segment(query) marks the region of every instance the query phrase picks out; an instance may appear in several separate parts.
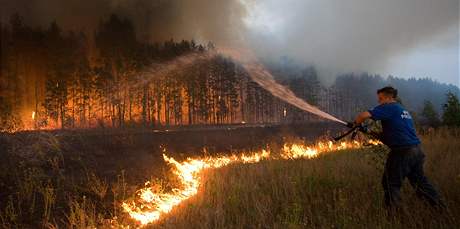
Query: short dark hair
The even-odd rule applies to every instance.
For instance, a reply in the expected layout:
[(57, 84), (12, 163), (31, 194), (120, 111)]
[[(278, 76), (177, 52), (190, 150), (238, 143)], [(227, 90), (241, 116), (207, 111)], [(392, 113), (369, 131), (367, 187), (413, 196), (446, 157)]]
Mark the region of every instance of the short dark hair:
[(382, 93), (396, 99), (398, 95), (398, 93), (397, 89), (394, 88), (390, 86), (386, 86), (388, 87), (384, 87), (378, 90), (377, 89), (377, 94), (378, 94)]

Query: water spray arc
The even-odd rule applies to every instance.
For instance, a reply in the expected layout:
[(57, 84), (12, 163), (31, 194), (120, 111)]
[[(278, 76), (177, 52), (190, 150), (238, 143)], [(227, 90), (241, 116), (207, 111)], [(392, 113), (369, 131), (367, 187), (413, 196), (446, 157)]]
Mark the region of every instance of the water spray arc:
[(142, 83), (146, 83), (150, 81), (153, 75), (167, 75), (176, 70), (182, 67), (185, 67), (195, 63), (198, 61), (209, 60), (218, 55), (228, 56), (239, 63), (248, 73), (251, 79), (274, 96), (302, 110), (313, 114), (325, 119), (346, 125), (346, 122), (343, 121), (297, 97), (290, 89), (277, 83), (273, 75), (260, 63), (257, 60), (252, 53), (239, 51), (234, 49), (225, 49), (221, 48), (216, 51), (209, 51), (201, 53), (191, 53), (162, 64), (152, 66), (145, 71), (143, 75), (145, 77)]
[(257, 64), (243, 64), (244, 68), (250, 73), (251, 79), (257, 83), (268, 91), (276, 97), (281, 99), (286, 102), (302, 110), (316, 115), (323, 118), (346, 125), (347, 123), (325, 112), (314, 106), (299, 98), (289, 89), (277, 83), (271, 74), (260, 64), (256, 63)]
[(335, 117), (328, 113), (323, 111), (316, 107), (299, 98), (288, 88), (284, 86), (277, 83), (274, 77), (257, 59), (253, 54), (247, 51), (241, 51), (233, 49), (227, 49), (223, 48), (219, 49), (219, 53), (230, 56), (230, 57), (239, 62), (248, 73), (252, 80), (258, 84), (269, 92), (274, 96), (302, 110), (313, 114), (325, 119), (336, 122), (346, 125), (347, 123)]

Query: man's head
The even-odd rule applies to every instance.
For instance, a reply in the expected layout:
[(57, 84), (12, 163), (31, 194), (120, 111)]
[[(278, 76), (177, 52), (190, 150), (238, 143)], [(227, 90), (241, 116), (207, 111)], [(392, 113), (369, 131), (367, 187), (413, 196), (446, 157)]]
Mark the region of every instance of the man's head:
[(378, 100), (379, 104), (384, 104), (388, 103), (395, 102), (398, 94), (398, 91), (394, 88), (390, 86), (388, 86), (377, 90), (377, 92)]

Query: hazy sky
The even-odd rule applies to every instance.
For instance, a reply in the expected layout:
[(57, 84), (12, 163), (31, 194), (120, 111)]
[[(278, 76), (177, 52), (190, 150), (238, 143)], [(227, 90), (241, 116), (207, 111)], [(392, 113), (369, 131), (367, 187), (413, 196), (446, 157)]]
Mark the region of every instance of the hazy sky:
[(332, 75), (338, 72), (357, 72), (364, 71), (386, 75), (390, 74), (401, 77), (430, 77), (440, 81), (459, 85), (459, 49), (459, 0), (363, 0), (323, 0), (319, 1), (307, 0), (267, 0), (263, 1), (243, 0), (249, 9), (245, 22), (250, 27), (251, 36), (250, 40), (262, 56), (269, 56), (284, 53), (309, 63), (313, 63), (323, 70), (323, 76)]
[(17, 12), (24, 16), (26, 23), (45, 26), (55, 19), (63, 28), (78, 30), (94, 31), (103, 19), (114, 13), (130, 18), (134, 23), (138, 32), (138, 37), (144, 40), (193, 39), (204, 42), (212, 40), (219, 46), (253, 49), (261, 58), (277, 58), (286, 55), (299, 61), (316, 65), (324, 81), (331, 82), (336, 74), (346, 72), (362, 72), (377, 73), (385, 76), (390, 74), (400, 77), (430, 77), (439, 81), (459, 85), (460, 78), (459, 43), (459, 0), (65, 0), (0, 0), (1, 19), (5, 22), (10, 14)]

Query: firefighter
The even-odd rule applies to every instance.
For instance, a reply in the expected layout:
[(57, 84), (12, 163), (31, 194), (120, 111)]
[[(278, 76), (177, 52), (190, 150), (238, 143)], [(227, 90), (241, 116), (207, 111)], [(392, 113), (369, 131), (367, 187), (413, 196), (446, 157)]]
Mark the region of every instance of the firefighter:
[(437, 206), (444, 207), (439, 194), (435, 187), (433, 186), (424, 174), (423, 167), (425, 156), (420, 146), (420, 141), (416, 134), (412, 118), (410, 114), (397, 100), (397, 90), (392, 87), (384, 87), (377, 91), (378, 101), (379, 105), (372, 109), (358, 114), (354, 123), (348, 123), (349, 127), (353, 127), (362, 124), (365, 120), (370, 119), (381, 121), (383, 132), (381, 135), (381, 141), (391, 149), (386, 161), (382, 181), (384, 196), (385, 206), (389, 208), (400, 207), (401, 198), (400, 191), (403, 181), (408, 178), (418, 197), (427, 201), (433, 206)]

